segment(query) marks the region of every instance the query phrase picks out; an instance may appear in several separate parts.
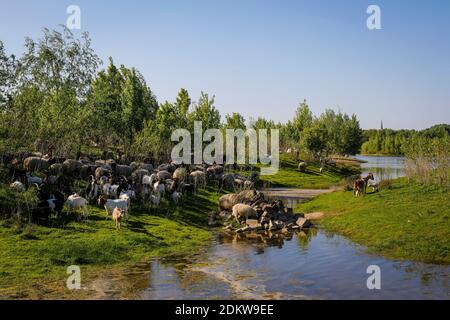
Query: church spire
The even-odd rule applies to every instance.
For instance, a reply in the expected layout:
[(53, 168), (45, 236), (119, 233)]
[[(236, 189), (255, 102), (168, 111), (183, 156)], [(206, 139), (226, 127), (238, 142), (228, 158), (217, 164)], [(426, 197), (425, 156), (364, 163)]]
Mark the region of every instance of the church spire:
[(385, 129), (383, 127), (383, 121), (381, 119), (381, 130)]

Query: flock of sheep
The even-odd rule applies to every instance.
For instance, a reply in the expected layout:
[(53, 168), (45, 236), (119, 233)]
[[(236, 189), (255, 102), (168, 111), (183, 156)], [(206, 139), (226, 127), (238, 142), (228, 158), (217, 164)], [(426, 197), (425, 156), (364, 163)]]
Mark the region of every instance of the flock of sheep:
[[(214, 225), (219, 219), (225, 222), (225, 230), (234, 231), (238, 233), (253, 231), (262, 232), (280, 230), (284, 233), (291, 232), (295, 230), (299, 231), (312, 225), (310, 221), (305, 218), (303, 214), (293, 213), (292, 208), (286, 208), (281, 200), (268, 201), (262, 192), (254, 190), (244, 190), (238, 193), (232, 193), (224, 195), (219, 199), (219, 213), (213, 212), (210, 217), (210, 224)], [(233, 224), (234, 220), (237, 223)]]
[[(10, 174), (12, 181), (10, 187), (18, 191), (24, 191), (31, 187), (35, 187), (38, 200), (38, 204), (31, 212), (31, 218), (35, 223), (47, 224), (53, 212), (57, 217), (61, 215), (63, 208), (67, 208), (66, 212), (80, 212), (79, 219), (88, 219), (88, 204), (95, 205), (105, 209), (106, 216), (111, 216), (119, 229), (122, 219), (126, 219), (130, 213), (132, 201), (147, 205), (151, 208), (158, 208), (164, 197), (176, 206), (180, 204), (185, 197), (195, 195), (199, 189), (204, 188), (209, 184), (216, 187), (218, 192), (224, 189), (233, 189), (237, 192), (254, 188), (254, 184), (258, 181), (258, 174), (253, 171), (248, 178), (241, 174), (231, 172), (233, 168), (215, 164), (190, 165), (170, 163), (164, 163), (156, 167), (149, 163), (137, 162), (132, 162), (128, 164), (111, 159), (105, 160), (94, 160), (87, 157), (81, 157), (77, 160), (35, 155), (24, 158), (23, 163), (16, 160), (10, 167)], [(76, 188), (80, 181), (86, 181), (87, 188)]]

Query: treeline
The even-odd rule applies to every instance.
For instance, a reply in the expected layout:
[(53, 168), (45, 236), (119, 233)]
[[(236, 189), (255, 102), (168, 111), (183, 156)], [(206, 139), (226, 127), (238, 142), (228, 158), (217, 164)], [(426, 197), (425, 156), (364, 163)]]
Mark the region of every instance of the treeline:
[(390, 129), (374, 130), (376, 129), (369, 130), (365, 130), (363, 134), (364, 138), (364, 142), (361, 147), (361, 153), (366, 154), (400, 155), (404, 155), (413, 141), (421, 138), (430, 142), (435, 139), (441, 139), (450, 136), (450, 125), (446, 124), (440, 124), (421, 131), (413, 130), (394, 130)]
[(302, 152), (302, 157), (306, 157), (310, 156), (316, 159), (334, 154), (343, 155), (349, 155), (359, 152), (363, 137), (359, 122), (355, 114), (350, 116), (344, 113), (328, 109), (318, 117), (313, 115), (305, 101), (297, 109), (295, 118), (280, 126), (281, 143), (285, 148), (292, 147), (296, 148)]
[(111, 57), (105, 69), (98, 71), (102, 62), (92, 49), (90, 38), (86, 33), (77, 39), (64, 25), (61, 31), (44, 29), (43, 36), (36, 40), (26, 38), (25, 51), (21, 57), (7, 54), (0, 40), (0, 154), (34, 151), (55, 156), (77, 157), (84, 153), (115, 151), (133, 158), (152, 158), (160, 161), (169, 159), (172, 145), (171, 136), (174, 129), (187, 128), (192, 132), (194, 121), (202, 121), (204, 130), (208, 128), (248, 128), (265, 129), (276, 128), (280, 130), (281, 147), (297, 149), (315, 158), (331, 154), (353, 154), (359, 150), (363, 137), (356, 115), (351, 116), (330, 110), (317, 117), (313, 116), (305, 100), (297, 109), (296, 116), (285, 124), (278, 123), (262, 118), (247, 121), (238, 113), (227, 114), (223, 120), (215, 105), (215, 97), (202, 92), (196, 102), (192, 101), (187, 90), (181, 88), (173, 102), (159, 102), (147, 82), (138, 70), (121, 65), (117, 66)]

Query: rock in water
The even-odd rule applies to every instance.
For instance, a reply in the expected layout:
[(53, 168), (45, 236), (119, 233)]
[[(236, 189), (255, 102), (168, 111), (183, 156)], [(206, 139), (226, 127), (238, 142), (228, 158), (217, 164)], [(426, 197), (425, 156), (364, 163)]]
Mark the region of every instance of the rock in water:
[(297, 225), (302, 228), (308, 228), (312, 226), (312, 224), (308, 219), (304, 218), (298, 218), (296, 222)]

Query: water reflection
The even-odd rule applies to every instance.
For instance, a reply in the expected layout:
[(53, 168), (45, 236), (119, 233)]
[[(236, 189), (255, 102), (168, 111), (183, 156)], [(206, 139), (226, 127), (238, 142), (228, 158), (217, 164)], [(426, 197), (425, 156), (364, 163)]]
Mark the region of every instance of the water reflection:
[(405, 176), (405, 157), (397, 157), (375, 156), (367, 156), (357, 155), (356, 158), (367, 162), (361, 164), (362, 174), (365, 175), (370, 172), (374, 173), (375, 180), (378, 181), (386, 179), (394, 179)]
[[(204, 252), (178, 261), (152, 261), (148, 288), (140, 296), (145, 299), (308, 299), (444, 299), (450, 298), (448, 283), (449, 266), (433, 265), (414, 262), (388, 260), (365, 253), (364, 248), (350, 242), (341, 236), (315, 229), (304, 232), (282, 234), (278, 232), (269, 234), (233, 235), (219, 232), (210, 248)], [(371, 263), (380, 266), (382, 274), (382, 290), (368, 290), (366, 286), (367, 275), (366, 270)]]

